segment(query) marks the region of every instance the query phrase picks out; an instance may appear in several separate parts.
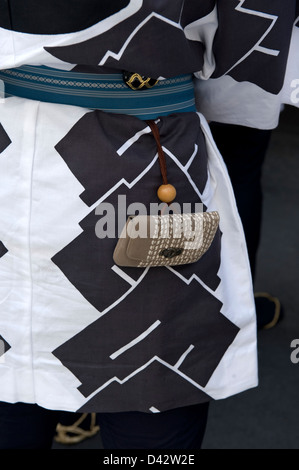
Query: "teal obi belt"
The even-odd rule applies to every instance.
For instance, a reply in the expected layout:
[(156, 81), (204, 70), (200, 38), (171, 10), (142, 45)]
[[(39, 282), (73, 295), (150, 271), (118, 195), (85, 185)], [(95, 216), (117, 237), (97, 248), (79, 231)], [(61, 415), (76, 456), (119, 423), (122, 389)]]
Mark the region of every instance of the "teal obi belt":
[(133, 90), (125, 82), (122, 74), (106, 74), (84, 73), (56, 69), (44, 66), (23, 66), (15, 69), (0, 70), (0, 79), (4, 84), (5, 97), (13, 96), (45, 102), (76, 106), (108, 112), (135, 116), (143, 120), (147, 120), (176, 113), (196, 111), (193, 80), (192, 74), (179, 76), (169, 79), (158, 81), (153, 87), (140, 90)]

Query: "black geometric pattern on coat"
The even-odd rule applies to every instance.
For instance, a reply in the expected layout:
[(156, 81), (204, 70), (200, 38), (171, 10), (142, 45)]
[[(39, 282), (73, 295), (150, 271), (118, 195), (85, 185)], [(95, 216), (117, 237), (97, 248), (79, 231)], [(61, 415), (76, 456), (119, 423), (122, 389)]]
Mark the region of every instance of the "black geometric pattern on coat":
[[(166, 78), (184, 73), (190, 73), (202, 70), (204, 50), (202, 43), (187, 39), (182, 28), (212, 12), (216, 1), (201, 2), (191, 1), (183, 3), (172, 2), (166, 6), (161, 1), (153, 12), (153, 2), (145, 0), (139, 11), (99, 36), (80, 43), (61, 47), (45, 48), (49, 53), (66, 62), (77, 64), (100, 66), (104, 68), (118, 70), (129, 69), (155, 78), (162, 76)], [(261, 7), (260, 0), (228, 0), (217, 3), (219, 20), (219, 26), (214, 45), (214, 52), (216, 59), (216, 69), (212, 77), (217, 78), (225, 74), (229, 75), (239, 82), (250, 81), (267, 91), (278, 95), (283, 85), (285, 68), (288, 56), (290, 39), (298, 5), (295, 0), (290, 0), (287, 9), (281, 0), (264, 0)], [(135, 37), (126, 44), (133, 32)]]
[[(80, 197), (90, 206), (101, 200), (96, 209), (80, 222), (82, 233), (54, 256), (52, 260), (87, 301), (103, 314), (99, 319), (55, 350), (53, 354), (81, 381), (80, 392), (87, 397), (114, 377), (124, 380), (135, 373), (156, 355), (174, 368), (184, 351), (193, 348), (180, 365), (180, 373), (204, 388), (226, 351), (240, 330), (221, 314), (222, 304), (200, 282), (215, 290), (221, 281), (218, 276), (221, 252), (221, 234), (219, 230), (210, 249), (200, 262), (172, 269), (162, 268), (153, 268), (148, 271), (143, 268), (119, 268), (114, 265), (113, 254), (118, 238), (98, 238), (96, 234), (97, 224), (102, 221), (104, 211), (99, 212), (106, 202), (117, 208), (119, 195), (126, 198), (126, 209), (135, 202), (142, 202), (149, 214), (150, 203), (157, 202), (156, 190), (162, 182), (155, 141), (151, 133), (144, 133), (148, 125), (137, 119), (95, 111), (85, 114), (55, 148), (85, 189)], [(199, 189), (203, 192), (207, 183), (207, 153), (205, 140), (195, 113), (160, 118), (158, 125), (167, 163), (168, 178), (177, 188), (177, 203), (189, 203), (191, 211), (195, 210), (195, 204), (201, 201)], [(145, 330), (158, 322), (158, 326), (141, 340), (112, 360), (110, 356), (125, 345), (140, 337)], [(126, 221), (127, 214), (118, 227), (118, 213), (115, 221), (115, 235), (120, 232)], [(88, 356), (88, 362), (95, 360), (94, 367), (82, 367)], [(159, 308), (156, 299), (163, 299), (163, 305)], [(164, 345), (160, 353), (158, 344)], [(178, 358), (178, 346), (182, 351)]]
[[(295, 2), (287, 6), (280, 0), (264, 0), (261, 5), (260, 0), (246, 0), (241, 2), (237, 0), (229, 0), (218, 3), (219, 27), (215, 40), (214, 49), (217, 67), (212, 77), (216, 78), (226, 74), (232, 77), (238, 82), (247, 81), (252, 82), (270, 93), (277, 94), (281, 91), (284, 81), (284, 74), (289, 52), (289, 46), (295, 15)], [(256, 73), (263, 70), (267, 73)]]
[[(93, 212), (80, 223), (83, 232), (74, 240), (51, 259), (53, 261), (84, 298), (98, 310), (102, 312), (115, 302), (120, 297), (126, 294), (131, 287), (128, 283), (112, 270), (114, 264), (113, 259), (113, 254), (117, 241), (113, 238), (106, 238), (101, 240), (96, 236), (95, 229), (97, 222), (101, 219)], [(143, 272), (143, 269), (128, 269), (127, 274), (138, 279)]]
[(130, 2), (130, 0), (86, 0), (82, 1), (66, 0), (61, 1), (57, 0), (26, 0), (26, 2), (15, 0), (5, 1), (7, 0), (0, 0), (0, 26), (4, 28), (31, 34), (59, 34), (75, 32), (85, 29), (126, 7)]
[(11, 350), (11, 347), (0, 334), (0, 359), (10, 348)]
[(0, 122), (0, 153), (2, 153), (11, 143), (11, 141), (9, 137)]
[[(126, 116), (125, 121), (123, 115), (104, 113), (100, 111), (95, 111), (86, 114), (77, 122), (69, 132), (55, 147), (70, 169), (86, 190), (79, 196), (87, 205), (91, 206), (96, 202), (108, 191), (124, 179), (129, 184), (137, 178), (152, 162), (157, 152), (156, 144), (152, 134), (143, 134), (121, 157), (118, 152), (123, 144), (140, 132), (147, 128), (146, 123), (134, 117)], [(179, 159), (180, 164), (184, 166), (190, 162), (188, 171), (200, 193), (204, 191), (207, 181), (207, 153), (204, 135), (200, 129), (198, 116), (194, 113), (184, 113), (184, 120), (179, 114), (160, 119), (158, 123), (162, 145)], [(178, 194), (176, 202), (201, 202), (194, 199), (195, 194), (194, 190), (186, 191), (183, 174), (166, 153), (169, 181), (175, 185)], [(145, 185), (143, 193), (138, 194), (134, 202), (157, 202), (156, 190), (162, 182), (158, 162), (155, 166), (157, 175)], [(198, 149), (195, 156), (195, 144)]]
[(0, 242), (0, 258), (2, 258), (8, 251), (7, 249), (1, 241)]
[[(116, 380), (107, 387), (92, 398), (83, 406), (78, 411), (85, 413), (85, 410), (90, 410), (94, 409), (107, 411), (106, 402), (114, 403), (117, 412), (118, 403), (122, 404), (121, 411), (129, 411), (139, 409), (142, 411), (148, 410), (148, 413), (153, 407), (157, 410), (162, 410), (178, 408), (191, 404), (205, 403), (211, 401), (211, 397), (187, 381), (180, 375), (164, 365), (156, 360), (129, 380), (123, 383)], [(136, 396), (136, 390), (142, 390), (142, 396), (139, 402)], [(161, 379), (163, 376), (163, 383), (168, 385), (162, 389), (158, 395), (156, 391), (161, 388)]]
[[(188, 41), (180, 25), (180, 21), (194, 21), (207, 14), (209, 8), (213, 10), (215, 1), (209, 1), (202, 6), (197, 1), (179, 2), (154, 2), (150, 0), (144, 0), (141, 8), (134, 14), (100, 35), (88, 40), (74, 45), (58, 47), (48, 47), (44, 49), (54, 56), (62, 60), (73, 64), (98, 65), (119, 70), (125, 70), (137, 71), (142, 74), (156, 78), (161, 76), (165, 78), (201, 70), (203, 63), (204, 48), (203, 44), (197, 41)], [(126, 46), (125, 51), (119, 56), (121, 50), (132, 34), (135, 35)]]
[(217, 274), (219, 271), (221, 263), (221, 244), (222, 234), (219, 228), (214, 239), (210, 248), (200, 260), (201, 261), (195, 264), (191, 264), (184, 266), (175, 266), (171, 268), (181, 275), (187, 280), (189, 280), (194, 276), (196, 276), (202, 281), (211, 289), (214, 291), (216, 291), (220, 284), (221, 280)]
[[(156, 150), (154, 139), (147, 136), (142, 136), (148, 143), (145, 155), (140, 144), (140, 138), (134, 147), (140, 158), (134, 160), (134, 164), (129, 158), (120, 157), (117, 152), (121, 146), (135, 134), (143, 130), (147, 125), (135, 118), (127, 117), (128, 127), (122, 126), (123, 116), (106, 114), (100, 111), (96, 111), (87, 114), (79, 120), (62, 141), (57, 144), (55, 148), (67, 164), (72, 172), (84, 187), (85, 191), (80, 197), (89, 207), (93, 204), (115, 185), (124, 178), (128, 182), (133, 181), (151, 162)], [(106, 138), (113, 135), (113, 139)], [(151, 150), (148, 153), (148, 145)]]
[[(182, 355), (192, 346), (191, 350), (179, 366), (179, 371), (199, 385), (205, 387), (228, 348), (240, 330), (221, 314), (222, 303), (195, 281), (187, 285), (164, 268), (152, 268), (134, 290), (104, 315), (57, 349), (53, 353), (82, 383), (78, 390), (86, 397), (115, 377), (122, 381), (144, 366), (156, 356), (174, 367), (179, 362)], [(140, 341), (133, 342), (157, 322), (161, 323)], [(107, 289), (107, 285), (99, 286), (99, 290)], [(158, 306), (163, 298), (163, 305)], [(128, 343), (130, 347), (123, 349)], [(89, 367), (85, 366), (88, 360)], [(169, 388), (166, 381), (165, 387)]]
[[(127, 291), (129, 287), (127, 282), (122, 279), (112, 270), (113, 263), (112, 259), (118, 236), (126, 222), (130, 205), (139, 202), (143, 203), (149, 215), (151, 203), (159, 203), (155, 192), (161, 183), (160, 167), (156, 159), (156, 145), (152, 134), (145, 134), (121, 156), (116, 151), (129, 139), (142, 129), (146, 128), (146, 124), (137, 119), (128, 117), (125, 121), (121, 116), (102, 113), (99, 111), (86, 114), (56, 147), (74, 175), (86, 189), (81, 197), (89, 206), (95, 203), (101, 198), (105, 198), (104, 203), (109, 203), (117, 209), (119, 196), (124, 197), (126, 201), (126, 206), (119, 226), (119, 214), (112, 218), (115, 228), (114, 234), (101, 240), (97, 237), (95, 228), (106, 215), (99, 205), (96, 211), (92, 211), (80, 224), (83, 232), (51, 259), (82, 295), (96, 308), (101, 312)], [(179, 164), (188, 169), (184, 172), (173, 159), (166, 154), (167, 167), (169, 180), (177, 187), (177, 201), (183, 209), (183, 203), (190, 203), (190, 211), (196, 210), (195, 204), (201, 202), (199, 194), (195, 191), (194, 186), (204, 191), (207, 180), (207, 154), (204, 137), (200, 128), (198, 118), (194, 113), (188, 113), (181, 119), (180, 115), (161, 120), (159, 124), (162, 144), (177, 158)], [(220, 265), (221, 239), (219, 231), (209, 251), (199, 263), (180, 267), (177, 271), (188, 280), (196, 274), (209, 288), (216, 290), (220, 282), (218, 275)], [(129, 184), (137, 178), (153, 161), (154, 163), (142, 177), (130, 188)], [(128, 274), (134, 278), (143, 270), (128, 268)], [(98, 285), (110, 285), (103, 295), (99, 295)], [(118, 129), (118, 133), (113, 135), (110, 129)], [(194, 150), (195, 142), (198, 148)], [(110, 190), (111, 194), (105, 197)], [(99, 175), (98, 179), (93, 175)]]
[[(214, 10), (216, 4), (216, 0), (208, 0), (199, 2), (195, 0), (196, 1), (183, 1), (183, 8), (181, 9), (179, 22), (183, 28), (192, 23), (197, 19), (203, 18), (209, 14)], [(172, 3), (175, 4), (175, 2)]]
[[(11, 347), (0, 334), (0, 359)], [(0, 240), (0, 259), (8, 252), (7, 248), (4, 245)]]
[[(80, 224), (82, 233), (54, 256), (52, 260), (86, 300), (101, 312), (107, 308), (128, 291), (131, 286), (114, 271), (113, 253), (117, 242), (116, 238), (109, 238), (99, 239), (96, 233), (97, 224), (101, 222), (102, 216), (96, 214), (93, 210)], [(211, 290), (216, 290), (220, 282), (218, 274), (221, 260), (221, 235), (219, 230), (209, 250), (198, 263), (172, 268), (183, 278), (186, 284), (195, 276), (202, 280)], [(125, 268), (126, 274), (136, 280), (143, 274), (144, 268)], [(121, 186), (119, 194), (126, 196), (129, 205), (135, 201), (134, 193), (130, 193), (126, 187)], [(105, 201), (116, 207), (118, 194), (114, 193)], [(115, 235), (121, 231), (125, 223), (118, 227), (118, 213), (115, 220)], [(141, 193), (138, 188), (143, 186), (143, 179), (135, 190)]]

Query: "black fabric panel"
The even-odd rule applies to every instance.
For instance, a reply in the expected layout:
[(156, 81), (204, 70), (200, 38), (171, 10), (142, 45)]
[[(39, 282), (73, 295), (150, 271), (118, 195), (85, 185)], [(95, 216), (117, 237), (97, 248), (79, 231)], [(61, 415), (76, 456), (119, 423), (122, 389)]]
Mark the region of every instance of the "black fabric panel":
[[(144, 122), (133, 117), (127, 116), (128, 127), (122, 126), (123, 116), (121, 115), (105, 113), (101, 111), (96, 111), (87, 114), (82, 117), (64, 138), (55, 147), (58, 152), (66, 162), (72, 172), (73, 172), (85, 189), (81, 196), (86, 204), (92, 205), (120, 180), (124, 178), (129, 182), (133, 180), (144, 170), (154, 157), (156, 152), (155, 140), (147, 135), (143, 136), (141, 140), (146, 139), (149, 143), (151, 151), (148, 146), (144, 148), (137, 143), (137, 150), (142, 158), (136, 159), (133, 166), (130, 160), (118, 157), (117, 151), (131, 136), (147, 127)], [(103, 174), (109, 175), (109, 178), (100, 178)], [(99, 179), (90, 176), (99, 174)], [(82, 165), (82, 156), (84, 156), (84, 165)], [(113, 139), (106, 138), (110, 135)], [(118, 129), (117, 134), (114, 129)]]
[[(241, 6), (239, 0), (226, 0), (226, 2), (219, 2), (218, 10), (219, 18), (219, 28), (216, 36), (214, 48), (216, 59), (217, 67), (213, 77), (217, 78), (227, 73), (237, 81), (249, 81), (257, 85), (270, 93), (277, 94), (281, 91), (284, 81), (286, 64), (289, 52), (289, 45), (295, 16), (296, 0), (283, 1), (279, 0), (246, 0)], [(279, 51), (278, 55), (271, 54), (271, 50)], [(265, 50), (255, 50), (259, 46)]]
[[(121, 401), (123, 404), (122, 411), (140, 410), (150, 412), (150, 408), (153, 406), (161, 411), (173, 408), (179, 408), (187, 404), (199, 403), (203, 403), (213, 400), (208, 395), (169, 369), (159, 362), (154, 362), (145, 369), (140, 372), (128, 381), (121, 383), (116, 381), (97, 394), (82, 407), (79, 411), (83, 413), (87, 410), (98, 409), (108, 410), (104, 405), (107, 401), (114, 402), (116, 406)], [(161, 379), (167, 385), (157, 397), (156, 389), (161, 387)], [(142, 396), (136, 401), (136, 390), (143, 390)]]
[[(96, 235), (95, 228), (105, 215), (104, 206), (99, 205), (96, 212), (92, 211), (80, 224), (83, 230), (79, 237), (73, 240), (51, 259), (55, 263), (88, 301), (101, 312), (127, 291), (129, 287), (125, 281), (119, 278), (111, 268), (113, 264), (112, 258), (118, 236), (126, 222), (130, 205), (139, 201), (144, 205), (149, 215), (151, 203), (160, 204), (156, 192), (162, 182), (162, 178), (158, 162), (150, 167), (144, 175), (130, 189), (130, 184), (153, 162), (157, 152), (156, 145), (152, 134), (145, 134), (120, 157), (116, 151), (129, 139), (147, 126), (143, 121), (126, 116), (127, 127), (123, 125), (123, 116), (103, 113), (100, 110), (84, 115), (55, 148), (85, 189), (80, 198), (91, 207), (112, 188), (117, 188), (104, 200), (113, 207), (120, 209), (118, 204), (120, 196), (124, 201), (125, 206), (119, 221), (119, 210), (114, 214), (111, 226), (115, 234), (110, 234), (110, 238), (99, 239)], [(162, 118), (159, 123), (162, 144), (173, 153), (182, 165), (186, 165), (194, 152), (195, 142), (199, 149), (189, 169), (189, 174), (195, 184), (199, 186), (201, 191), (205, 188), (207, 180), (207, 157), (203, 134), (199, 126), (199, 120), (195, 113), (187, 113), (183, 119), (178, 115)], [(177, 194), (176, 202), (186, 211), (183, 204), (189, 203), (188, 212), (197, 211), (196, 204), (202, 201), (187, 176), (171, 158), (166, 154), (169, 181), (176, 186)], [(217, 288), (219, 281), (218, 277), (220, 250), (220, 239), (216, 238), (218, 242), (210, 248), (214, 268), (212, 276), (208, 274), (207, 266), (204, 260), (198, 273), (196, 268), (185, 266), (186, 272), (181, 272), (188, 278), (195, 272), (212, 288)], [(136, 270), (127, 268), (127, 274), (135, 279), (139, 277)], [(109, 289), (100, 290), (108, 285)], [(98, 269), (104, 265), (107, 269)], [(90, 177), (98, 174), (98, 178)], [(118, 133), (113, 132), (118, 128)]]
[[(179, 368), (183, 373), (202, 386), (206, 385), (230, 345), (240, 330), (221, 314), (222, 303), (212, 296), (195, 281), (188, 286), (166, 268), (152, 268), (142, 282), (135, 289), (133, 302), (130, 295), (98, 320), (54, 351), (55, 356), (76, 375), (82, 384), (79, 389), (86, 397), (115, 376), (122, 381), (156, 356), (174, 366), (191, 345), (195, 346)], [(110, 356), (137, 337), (157, 320), (162, 321), (160, 325), (145, 338), (113, 360)], [(162, 286), (165, 305), (159, 307), (159, 301), (162, 297), (160, 290)], [(84, 366), (88, 360), (89, 367)]]
[[(117, 154), (118, 149), (129, 139), (147, 126), (144, 122), (131, 116), (126, 117), (127, 126), (123, 126), (123, 116), (95, 111), (86, 114), (76, 123), (70, 131), (55, 147), (58, 152), (85, 189), (81, 196), (85, 203), (91, 206), (118, 182), (123, 178), (130, 183), (151, 163), (157, 152), (155, 140), (151, 134), (145, 134), (132, 146), (126, 151), (125, 158)], [(159, 124), (162, 144), (171, 152), (175, 154), (182, 165), (186, 165), (194, 151), (194, 144), (198, 145), (198, 153), (190, 167), (190, 174), (202, 193), (207, 181), (207, 154), (204, 137), (200, 128), (198, 118), (195, 113), (185, 113), (182, 120), (180, 114), (173, 115), (165, 119), (161, 118)], [(199, 202), (193, 189), (187, 192), (185, 178), (183, 174), (166, 155), (168, 162), (169, 179), (176, 187), (178, 194), (177, 202)], [(145, 179), (148, 183), (141, 186), (138, 200), (144, 203), (157, 201), (156, 190), (163, 181), (157, 163), (155, 175), (149, 172)], [(90, 176), (99, 174), (99, 179)], [(82, 165), (82, 156), (84, 156), (84, 165)], [(104, 174), (108, 177), (100, 178)], [(187, 134), (190, 138), (186, 139)]]
[(8, 341), (5, 341), (3, 337), (0, 334), (0, 357), (8, 351), (11, 347), (7, 342)]
[(11, 141), (3, 127), (0, 122), (0, 154), (10, 145)]
[(187, 41), (182, 31), (166, 23), (158, 18), (153, 18), (136, 34), (135, 39), (126, 50), (120, 60), (110, 57), (105, 64), (109, 67), (123, 68), (125, 64), (127, 69), (134, 71), (136, 70), (145, 75), (155, 78), (162, 76), (167, 78), (182, 74), (195, 72), (201, 70), (203, 61), (204, 47), (202, 43)]
[[(147, 19), (148, 19), (136, 33), (134, 39), (130, 41), (121, 57), (117, 58), (110, 54), (103, 65), (113, 69), (134, 71), (155, 78), (162, 76), (166, 78), (186, 73), (191, 73), (202, 69), (204, 49), (203, 43), (187, 40), (182, 30), (172, 25), (168, 20), (178, 22), (180, 18), (180, 9), (177, 8), (177, 4), (169, 4), (166, 0), (154, 3), (150, 0), (144, 0), (142, 8), (136, 13), (99, 36), (77, 44), (61, 47), (45, 47), (45, 50), (57, 58), (72, 64), (98, 65), (107, 54), (107, 50), (117, 54), (122, 48), (131, 34)], [(150, 17), (152, 13), (156, 13), (158, 17)]]
[[(85, 29), (108, 17), (126, 7), (130, 2), (130, 0), (54, 0), (8, 0), (0, 0), (0, 26), (6, 28), (22, 32), (36, 34), (58, 34), (74, 32)], [(8, 3), (10, 4), (11, 16), (11, 23), (9, 22), (8, 9)]]
[(9, 2), (8, 0), (0, 0), (0, 27), (7, 29), (11, 29), (10, 9)]
[(221, 262), (221, 246), (222, 234), (219, 228), (212, 243), (210, 248), (200, 260), (200, 261), (194, 264), (178, 266), (174, 266), (173, 269), (182, 275), (185, 279), (189, 280), (195, 275), (202, 281), (211, 289), (214, 291), (219, 287), (221, 280), (218, 274), (220, 268)]
[[(111, 208), (119, 209), (117, 200), (120, 196), (125, 198), (125, 219), (118, 228), (119, 211), (113, 211), (115, 234), (102, 239), (98, 238), (95, 229), (103, 211), (93, 211), (79, 223), (83, 232), (55, 255), (52, 260), (87, 301), (103, 314), (99, 319), (52, 352), (82, 383), (78, 390), (87, 397), (111, 380), (111, 393), (125, 393), (119, 408), (124, 411), (129, 396), (132, 400), (134, 386), (151, 368), (150, 363), (157, 357), (166, 363), (163, 367), (167, 371), (179, 363), (179, 370), (169, 373), (172, 378), (180, 382), (180, 404), (207, 398), (191, 381), (205, 387), (229, 346), (240, 330), (221, 314), (222, 303), (200, 284), (201, 280), (215, 290), (221, 281), (218, 276), (221, 248), (221, 234), (219, 230), (210, 249), (199, 262), (173, 269), (153, 268), (146, 273), (143, 268), (115, 269), (113, 256), (118, 234), (125, 224), (130, 204), (140, 201), (149, 213), (150, 203), (159, 203), (156, 192), (162, 181), (161, 171), (156, 156), (157, 150), (155, 140), (151, 133), (140, 135), (137, 141), (133, 137), (146, 128), (146, 124), (135, 118), (94, 111), (83, 116), (56, 146), (58, 152), (84, 188), (81, 198), (90, 206), (103, 197), (102, 204), (109, 203)], [(179, 114), (160, 118), (158, 125), (162, 144), (164, 148), (169, 182), (175, 185), (177, 192), (176, 202), (183, 208), (183, 203), (190, 203), (190, 211), (195, 211), (195, 204), (201, 202), (198, 186), (203, 191), (207, 182), (207, 153), (204, 136), (200, 128), (198, 116), (194, 113), (185, 113), (184, 118)], [(168, 402), (177, 402), (176, 391), (170, 391), (166, 383), (161, 389), (159, 408), (163, 407), (169, 394)], [(154, 387), (148, 390), (149, 395), (144, 406), (152, 405)], [(104, 410), (108, 390), (104, 389), (100, 395)], [(160, 324), (139, 341), (135, 341), (156, 323)], [(112, 382), (115, 377), (127, 385), (119, 389), (119, 383)], [(118, 154), (118, 150), (130, 142), (124, 154)], [(179, 358), (191, 349), (186, 358), (181, 363)], [(190, 398), (190, 386), (197, 398)], [(133, 345), (123, 351), (123, 347), (133, 341)], [(159, 380), (157, 376), (152, 376), (152, 384)], [(160, 376), (160, 365), (156, 373)], [(124, 279), (123, 271), (129, 276)]]
[(8, 251), (7, 249), (1, 241), (0, 242), (0, 258), (4, 256)]
[(195, 2), (185, 1), (184, 6), (182, 13), (180, 23), (184, 29), (188, 24), (193, 22), (195, 17), (199, 18), (204, 17), (211, 13), (215, 7), (216, 3), (216, 0), (206, 0), (202, 2), (197, 1)]

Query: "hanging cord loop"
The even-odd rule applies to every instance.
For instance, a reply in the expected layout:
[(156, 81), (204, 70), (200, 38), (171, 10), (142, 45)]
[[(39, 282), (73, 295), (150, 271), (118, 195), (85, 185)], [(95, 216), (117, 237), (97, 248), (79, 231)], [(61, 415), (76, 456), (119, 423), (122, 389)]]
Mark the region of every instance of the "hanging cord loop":
[(160, 135), (158, 127), (155, 121), (150, 120), (146, 121), (150, 128), (155, 139), (157, 147), (160, 167), (163, 183), (159, 188), (157, 193), (159, 198), (162, 202), (169, 203), (173, 202), (176, 197), (176, 190), (174, 186), (168, 183), (167, 170), (167, 166), (164, 152), (161, 143), (160, 139)]

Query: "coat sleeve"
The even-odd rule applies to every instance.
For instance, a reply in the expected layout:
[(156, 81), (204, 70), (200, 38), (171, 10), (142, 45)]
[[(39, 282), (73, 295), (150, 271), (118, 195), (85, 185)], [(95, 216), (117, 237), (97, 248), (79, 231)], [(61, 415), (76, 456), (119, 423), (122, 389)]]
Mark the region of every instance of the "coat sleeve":
[(206, 116), (208, 120), (264, 129), (273, 129), (278, 125), (282, 104), (299, 105), (299, 2), (295, 0), (288, 0), (284, 2), (277, 0), (260, 0), (258, 10), (251, 8), (252, 2), (245, 0), (237, 2), (223, 2), (219, 0), (217, 7), (218, 26), (213, 43), (213, 55), (215, 63), (215, 70), (208, 78), (197, 75), (196, 96), (198, 110)]

